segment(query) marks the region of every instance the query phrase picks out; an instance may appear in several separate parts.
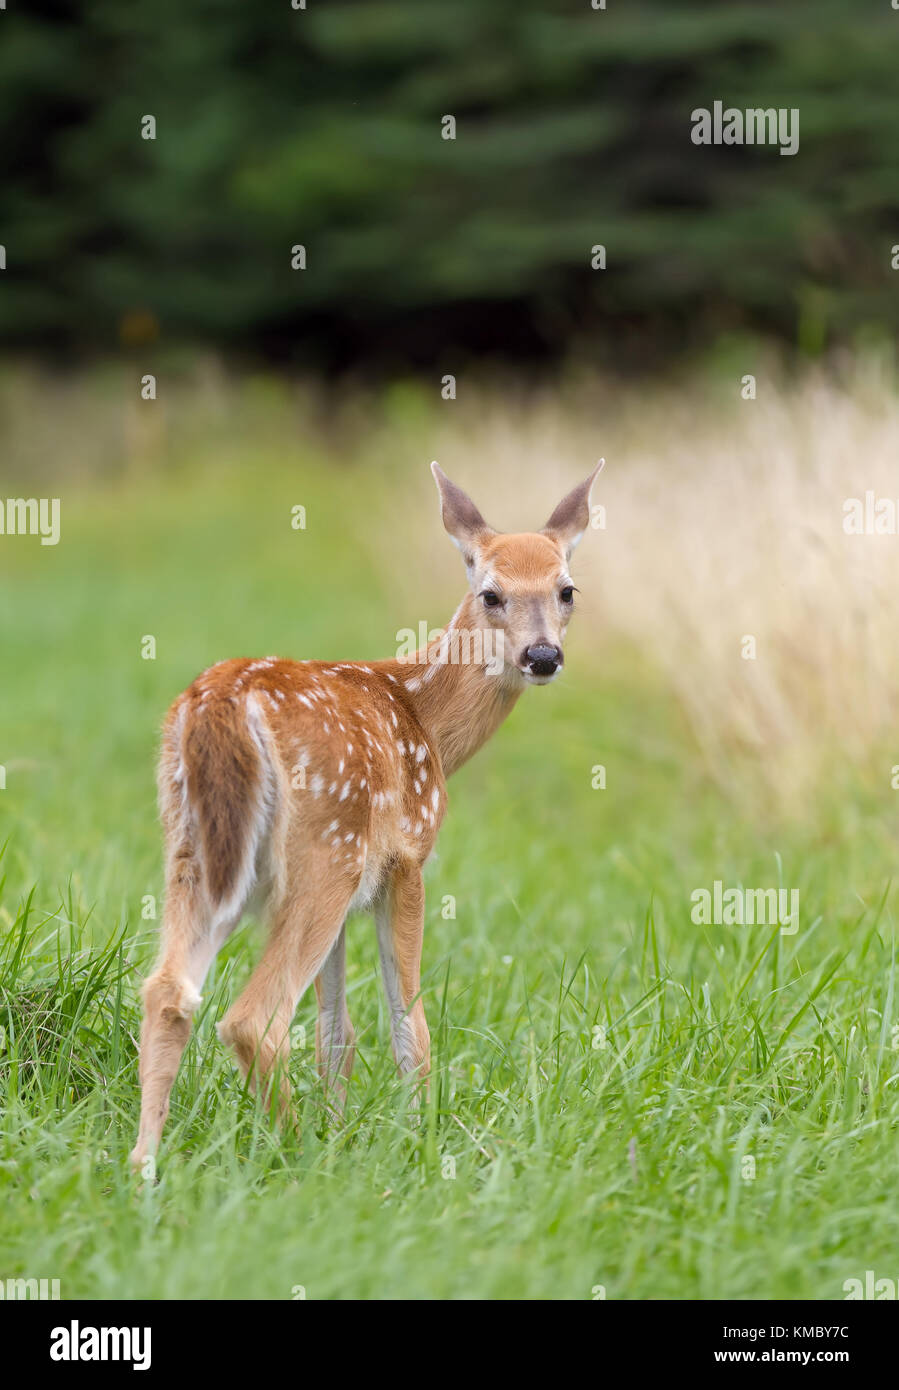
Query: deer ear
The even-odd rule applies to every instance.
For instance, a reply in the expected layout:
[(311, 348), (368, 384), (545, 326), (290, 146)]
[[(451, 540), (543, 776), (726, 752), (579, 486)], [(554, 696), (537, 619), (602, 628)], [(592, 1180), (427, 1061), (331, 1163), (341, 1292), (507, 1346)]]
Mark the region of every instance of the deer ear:
[(587, 478), (568, 493), (557, 506), (541, 532), (558, 541), (564, 547), (568, 559), (580, 540), (590, 521), (590, 498), (593, 485), (604, 464), (604, 460), (600, 460), (596, 467)]
[(466, 563), (470, 563), (471, 553), (477, 546), (497, 533), (488, 525), (475, 505), (465, 492), (450, 480), (435, 461), (430, 466), (440, 494), (443, 525), (466, 559)]

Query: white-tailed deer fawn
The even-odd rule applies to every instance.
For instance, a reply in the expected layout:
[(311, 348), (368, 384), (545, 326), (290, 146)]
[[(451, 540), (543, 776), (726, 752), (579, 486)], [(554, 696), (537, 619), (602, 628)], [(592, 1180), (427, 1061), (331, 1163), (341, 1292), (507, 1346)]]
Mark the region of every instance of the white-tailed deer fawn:
[(207, 669), (173, 704), (164, 727), (158, 782), (166, 849), (166, 889), (160, 958), (144, 989), (145, 1012), (140, 1046), (141, 1118), (134, 1163), (155, 1152), (168, 1111), (169, 1097), (207, 971), (253, 897), (264, 904), (270, 932), (258, 967), (218, 1028), (253, 1086), (267, 1096), (277, 1077), (279, 1106), (290, 1107), (286, 1062), (292, 1018), (303, 991), (314, 981), (317, 997), (316, 1057), (323, 1080), (339, 1103), (353, 1064), (354, 1036), (345, 999), (345, 918), (356, 907), (374, 911), (396, 1063), (402, 1072), (429, 1072), (429, 1035), (419, 989), (424, 903), (422, 866), (433, 848), (446, 806), (445, 780), (493, 734), (527, 684), (547, 684), (562, 668), (562, 643), (574, 602), (568, 560), (590, 519), (590, 491), (598, 469), (561, 501), (540, 533), (502, 535), (488, 525), (470, 499), (433, 464), (445, 526), (464, 557), (470, 588), (444, 633), (413, 657), (365, 663), (234, 659)]

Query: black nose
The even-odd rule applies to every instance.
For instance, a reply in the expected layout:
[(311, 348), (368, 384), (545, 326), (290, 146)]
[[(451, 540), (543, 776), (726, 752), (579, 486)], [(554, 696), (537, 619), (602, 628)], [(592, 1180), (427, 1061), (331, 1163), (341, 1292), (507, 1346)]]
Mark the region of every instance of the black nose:
[(563, 662), (563, 655), (561, 649), (547, 643), (538, 643), (528, 648), (524, 655), (524, 663), (534, 675), (552, 675)]

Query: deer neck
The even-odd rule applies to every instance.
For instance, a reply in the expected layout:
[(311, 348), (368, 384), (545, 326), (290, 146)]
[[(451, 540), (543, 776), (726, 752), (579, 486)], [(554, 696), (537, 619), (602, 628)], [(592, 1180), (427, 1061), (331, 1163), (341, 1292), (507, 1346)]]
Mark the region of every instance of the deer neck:
[(501, 665), (501, 651), (490, 645), (497, 635), (478, 627), (474, 620), (473, 599), (469, 593), (462, 602), (447, 628), (433, 641), (403, 662), (390, 662), (391, 669), (403, 683), (418, 720), (440, 758), (445, 777), (451, 775), (488, 740), (511, 711), (524, 686), (517, 672)]

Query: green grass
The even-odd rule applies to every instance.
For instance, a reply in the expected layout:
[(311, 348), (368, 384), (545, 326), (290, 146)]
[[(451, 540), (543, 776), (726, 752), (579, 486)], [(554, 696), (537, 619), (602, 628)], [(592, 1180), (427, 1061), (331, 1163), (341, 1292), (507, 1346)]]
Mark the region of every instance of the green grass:
[[(12, 537), (0, 549), (2, 836), (0, 915), (0, 1275), (60, 1278), (63, 1297), (291, 1298), (299, 1285), (309, 1298), (591, 1298), (597, 1285), (613, 1298), (840, 1298), (847, 1277), (896, 1277), (899, 1215), (895, 1199), (899, 1110), (892, 899), (894, 794), (850, 768), (791, 819), (747, 783), (726, 794), (710, 780), (667, 692), (649, 664), (621, 651), (595, 653), (574, 624), (564, 682), (527, 693), (494, 742), (450, 784), (450, 810), (428, 878), (424, 992), (433, 1040), (434, 1082), (420, 1124), (410, 1122), (407, 1087), (394, 1075), (371, 922), (361, 917), (349, 926), (349, 1006), (360, 1040), (345, 1123), (327, 1119), (313, 1075), (313, 996), (301, 1001), (292, 1067), (303, 1134), (281, 1138), (244, 1089), (213, 1028), (259, 956), (258, 925), (237, 933), (217, 961), (177, 1083), (155, 1184), (135, 1185), (126, 1163), (137, 1125), (138, 979), (151, 960), (156, 922), (141, 916), (147, 895), (162, 896), (152, 768), (157, 730), (169, 700), (206, 664), (232, 654), (369, 657), (391, 653), (397, 627), (448, 617), (460, 586), (423, 611), (418, 576), (387, 574), (360, 538), (390, 479), (367, 471), (332, 472), (310, 455), (296, 472), (263, 448), (237, 461), (63, 493), (63, 541), (55, 550)], [(700, 927), (690, 920), (690, 892), (715, 881), (800, 888), (802, 924), (794, 937), (758, 927)], [(296, 501), (309, 508), (309, 530), (292, 533), (286, 517)], [(157, 637), (156, 661), (140, 659), (143, 635)], [(591, 787), (595, 763), (607, 767), (606, 790)], [(436, 509), (423, 520), (441, 546)]]

